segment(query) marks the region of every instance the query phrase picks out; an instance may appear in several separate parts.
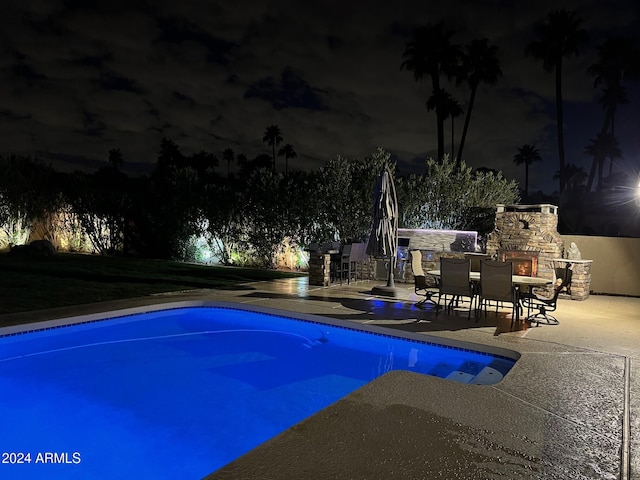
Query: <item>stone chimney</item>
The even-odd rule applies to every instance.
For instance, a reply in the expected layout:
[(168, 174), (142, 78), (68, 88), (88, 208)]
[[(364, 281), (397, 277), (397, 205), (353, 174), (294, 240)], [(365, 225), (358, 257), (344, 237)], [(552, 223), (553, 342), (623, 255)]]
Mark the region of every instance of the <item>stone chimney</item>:
[(490, 256), (504, 260), (505, 251), (522, 252), (529, 256), (537, 254), (537, 277), (554, 279), (554, 266), (553, 259), (562, 258), (564, 246), (562, 238), (557, 231), (558, 219), (558, 207), (550, 204), (526, 205), (510, 205), (498, 204), (495, 221), (495, 228), (489, 235), (487, 240), (486, 251)]

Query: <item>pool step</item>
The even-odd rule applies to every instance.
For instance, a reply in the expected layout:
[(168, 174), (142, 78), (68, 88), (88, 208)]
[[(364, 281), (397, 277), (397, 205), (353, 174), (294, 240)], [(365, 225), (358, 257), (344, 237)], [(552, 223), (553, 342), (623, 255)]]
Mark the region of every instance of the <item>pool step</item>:
[(457, 370), (452, 372), (447, 376), (445, 377), (446, 379), (456, 381), (462, 383), (469, 383), (474, 377), (474, 375), (469, 373)]
[(501, 381), (504, 375), (496, 369), (487, 366), (482, 369), (475, 377), (470, 383), (480, 385), (488, 385), (497, 383)]
[(502, 380), (503, 374), (491, 367), (485, 367), (476, 375), (466, 372), (457, 370), (452, 372), (444, 378), (463, 383), (481, 385), (489, 385), (497, 383)]

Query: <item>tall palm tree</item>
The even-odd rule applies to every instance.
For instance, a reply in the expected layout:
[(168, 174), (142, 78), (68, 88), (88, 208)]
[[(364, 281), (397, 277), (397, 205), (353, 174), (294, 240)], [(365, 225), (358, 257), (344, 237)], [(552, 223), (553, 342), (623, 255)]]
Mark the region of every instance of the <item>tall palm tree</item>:
[[(603, 86), (600, 101), (605, 111), (605, 115), (600, 135), (605, 135), (608, 131), (615, 139), (615, 116), (619, 106), (630, 102), (623, 84), (625, 79), (638, 80), (640, 76), (640, 52), (631, 38), (617, 37), (608, 39), (598, 47), (598, 62), (588, 67), (587, 72), (595, 76), (594, 86)], [(601, 177), (602, 165), (604, 158), (593, 157), (586, 190), (591, 191), (597, 166), (601, 167), (599, 171)], [(610, 157), (610, 175), (612, 169), (613, 157)]]
[(555, 10), (548, 14), (545, 21), (534, 28), (534, 32), (538, 39), (529, 44), (525, 50), (525, 54), (542, 61), (544, 70), (550, 73), (555, 72), (556, 114), (559, 163), (559, 178), (560, 192), (564, 191), (565, 181), (565, 164), (563, 126), (562, 75), (563, 59), (577, 55), (579, 46), (588, 40), (587, 32), (579, 26), (582, 22), (576, 11), (561, 10)]
[[(622, 157), (622, 152), (614, 135), (608, 132), (604, 133), (601, 132), (595, 137), (591, 139), (589, 144), (585, 148), (585, 153), (594, 158), (591, 170), (595, 170), (593, 166), (596, 163), (598, 172), (598, 191), (603, 187), (603, 168), (606, 158), (610, 158), (610, 162)], [(587, 188), (590, 189), (592, 185), (593, 177), (590, 172), (587, 183)], [(610, 168), (609, 177), (612, 173)]]
[(458, 168), (461, 163), (463, 150), (467, 134), (478, 86), (482, 83), (494, 86), (502, 75), (497, 54), (498, 50), (496, 46), (489, 45), (487, 38), (478, 40), (474, 40), (465, 47), (465, 51), (462, 57), (462, 66), (461, 71), (458, 77), (459, 82), (466, 81), (470, 89), (470, 95), (463, 129), (456, 161)]
[(440, 163), (444, 155), (444, 132), (445, 106), (437, 101), (440, 97), (441, 89), (440, 76), (445, 75), (450, 79), (455, 76), (460, 58), (461, 50), (459, 46), (450, 42), (454, 32), (445, 27), (442, 21), (436, 24), (431, 24), (417, 28), (411, 41), (407, 43), (403, 56), (401, 68), (413, 72), (415, 81), (421, 81), (428, 77), (431, 81), (432, 94), (436, 100), (434, 108), (436, 113), (437, 129), (437, 159)]
[(269, 144), (267, 145), (272, 146), (273, 172), (276, 173), (276, 155), (275, 150), (278, 145), (282, 142), (283, 138), (280, 130), (277, 125), (270, 125), (265, 131), (263, 138), (263, 142)]
[(285, 158), (285, 175), (288, 175), (288, 159), (292, 159), (297, 157), (297, 154), (293, 148), (291, 144), (285, 144), (278, 152), (278, 156), (284, 156)]
[(235, 154), (233, 150), (229, 148), (228, 148), (223, 151), (222, 157), (223, 155), (223, 161), (227, 161), (227, 179), (230, 175), (230, 163), (234, 160)]
[(445, 90), (441, 89), (438, 94), (432, 94), (431, 97), (427, 100), (426, 105), (428, 111), (434, 110), (439, 104), (441, 106), (445, 120), (449, 118), (451, 119), (451, 143), (452, 147), (451, 154), (452, 159), (454, 156), (454, 119), (458, 117), (464, 112), (458, 101)]
[[(462, 115), (464, 111), (458, 101), (452, 97), (451, 97), (449, 102), (446, 104), (446, 108), (445, 110), (447, 117), (451, 119), (451, 147), (452, 145), (451, 156), (454, 157), (455, 155), (455, 148), (454, 137), (455, 127), (454, 123), (455, 119)], [(460, 168), (460, 163), (456, 165)]]
[(526, 199), (528, 196), (529, 166), (535, 162), (541, 161), (541, 156), (539, 151), (534, 145), (526, 144), (518, 148), (518, 153), (514, 155), (513, 160), (516, 165), (525, 165), (525, 188), (524, 190)]

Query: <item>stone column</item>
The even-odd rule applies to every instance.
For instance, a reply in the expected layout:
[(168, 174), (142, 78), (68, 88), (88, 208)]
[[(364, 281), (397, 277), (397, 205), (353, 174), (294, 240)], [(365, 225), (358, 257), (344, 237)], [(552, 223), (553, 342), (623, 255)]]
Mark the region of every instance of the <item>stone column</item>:
[(590, 296), (590, 285), (592, 260), (574, 260), (557, 258), (552, 260), (559, 264), (564, 264), (568, 263), (572, 265), (572, 279), (570, 287), (570, 296), (571, 300), (576, 300), (580, 301), (585, 300)]
[(309, 262), (309, 285), (324, 286), (329, 286), (330, 282), (330, 274), (331, 258), (330, 254), (315, 252), (311, 252)]

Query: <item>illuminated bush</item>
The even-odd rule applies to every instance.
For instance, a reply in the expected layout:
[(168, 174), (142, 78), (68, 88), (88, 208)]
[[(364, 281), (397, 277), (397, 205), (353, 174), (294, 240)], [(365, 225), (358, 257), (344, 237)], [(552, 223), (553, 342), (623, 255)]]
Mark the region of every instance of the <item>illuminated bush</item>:
[(0, 232), (0, 249), (7, 249), (15, 245), (23, 245), (29, 242), (28, 241), (31, 233), (31, 225), (23, 218), (13, 218), (8, 220), (2, 225), (2, 229)]
[(91, 253), (97, 253), (82, 226), (77, 215), (72, 211), (71, 207), (67, 205), (56, 212), (48, 213), (34, 222), (33, 227), (32, 240), (39, 239), (46, 239), (50, 241), (58, 251), (68, 252)]
[(501, 173), (475, 171), (463, 161), (458, 168), (454, 159), (446, 155), (440, 163), (432, 159), (427, 160), (427, 174), (404, 177), (398, 180), (397, 190), (402, 218), (400, 223), (402, 227), (454, 230), (490, 231), (493, 226), (485, 224), (493, 221), (495, 204), (513, 204), (519, 202), (517, 182), (506, 179)]
[(301, 248), (299, 244), (290, 238), (285, 238), (279, 245), (276, 255), (275, 264), (280, 268), (284, 268), (292, 270), (308, 270), (308, 256)]

